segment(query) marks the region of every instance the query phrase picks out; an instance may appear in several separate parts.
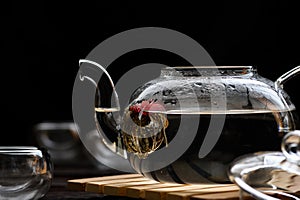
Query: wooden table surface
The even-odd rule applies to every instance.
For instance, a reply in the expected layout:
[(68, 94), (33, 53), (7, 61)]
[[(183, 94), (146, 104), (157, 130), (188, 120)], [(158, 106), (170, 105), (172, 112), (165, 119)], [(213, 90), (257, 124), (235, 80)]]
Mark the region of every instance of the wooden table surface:
[[(98, 177), (107, 177), (109, 178), (116, 175), (124, 176), (124, 172), (117, 171), (112, 169), (105, 166), (100, 166), (97, 168), (92, 165), (85, 165), (81, 166), (55, 166), (54, 175), (51, 187), (47, 194), (39, 200), (80, 200), (78, 199), (87, 200), (137, 200), (137, 198), (132, 198), (125, 196), (120, 196), (103, 194), (103, 192), (96, 192), (97, 188), (94, 192), (89, 192), (81, 190), (74, 189), (70, 189), (70, 180), (78, 180)], [(218, 197), (217, 199), (224, 199), (239, 200), (237, 190), (233, 188), (232, 192), (228, 191), (223, 192), (224, 196), (217, 195)], [(185, 198), (183, 193), (178, 195), (173, 199), (192, 199), (194, 198)], [(156, 189), (152, 188), (150, 192), (154, 192), (153, 194), (157, 195), (158, 190), (163, 190), (163, 187), (159, 187)], [(210, 191), (207, 195), (208, 195), (207, 199), (215, 199), (211, 196), (215, 193)], [(252, 200), (254, 199), (252, 197), (247, 196), (247, 197), (243, 199)], [(196, 199), (203, 199), (203, 194), (202, 197), (192, 196)], [(125, 185), (130, 185), (130, 181), (126, 182), (124, 181)], [(91, 182), (90, 186), (93, 186), (93, 180)], [(101, 184), (106, 181), (101, 180)], [(285, 199), (280, 196), (279, 199)], [(116, 184), (115, 182), (114, 188), (116, 188)], [(226, 193), (230, 196), (226, 197)], [(148, 197), (148, 199), (154, 199)], [(195, 191), (195, 189), (190, 189)], [(232, 194), (236, 192), (237, 194)], [(144, 180), (140, 180), (141, 182)], [(142, 200), (143, 198), (139, 198)], [(189, 191), (187, 192), (193, 192)]]
[[(95, 186), (94, 192), (90, 192), (81, 190), (81, 191), (70, 189), (70, 184), (67, 182), (70, 180), (78, 180), (90, 178), (97, 178), (102, 177), (112, 179), (110, 178), (114, 175), (126, 176), (129, 175), (128, 179), (123, 184), (127, 185), (131, 183), (127, 182), (132, 179), (146, 179), (142, 177), (133, 178), (130, 176), (135, 174), (129, 174), (125, 175), (124, 172), (120, 172), (104, 166), (97, 169), (92, 166), (82, 166), (78, 167), (64, 166), (59, 167), (55, 167), (54, 176), (51, 188), (45, 196), (40, 200), (77, 200), (81, 199), (86, 200), (131, 200), (137, 200), (137, 198), (132, 198), (124, 196), (108, 195), (104, 192), (97, 192), (98, 190), (97, 183)], [(110, 180), (102, 181), (98, 182), (102, 184), (105, 182), (110, 182)], [(122, 178), (116, 179), (119, 183), (124, 179)], [(145, 180), (139, 180), (139, 184), (146, 181)], [(159, 187), (156, 189), (164, 189), (164, 187)], [(148, 179), (147, 181), (150, 181), (150, 184), (154, 184)], [(93, 186), (92, 182), (89, 186)], [(233, 199), (237, 200), (237, 196)], [(190, 188), (195, 185), (191, 185)], [(161, 192), (159, 190), (159, 195)], [(135, 175), (142, 176), (137, 174)]]

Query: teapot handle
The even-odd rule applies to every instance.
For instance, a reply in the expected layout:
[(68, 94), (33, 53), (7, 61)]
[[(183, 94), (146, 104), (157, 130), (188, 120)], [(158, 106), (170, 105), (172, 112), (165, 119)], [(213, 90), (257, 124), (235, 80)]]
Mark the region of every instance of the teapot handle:
[[(113, 91), (113, 95), (114, 95), (116, 101), (115, 104), (116, 102), (116, 106), (119, 110), (120, 109), (120, 105), (118, 95), (116, 91), (114, 83), (111, 77), (105, 68), (99, 64), (93, 61), (92, 61), (85, 59), (80, 59), (79, 61), (79, 65), (81, 65), (83, 63), (88, 63), (96, 66), (103, 71), (108, 78), (112, 87)], [(80, 79), (83, 81), (85, 78), (90, 80), (91, 81), (97, 86), (97, 83), (94, 83), (94, 79), (93, 81), (90, 77), (82, 75), (81, 74)], [(120, 119), (121, 121), (120, 117), (116, 117), (118, 118), (117, 124), (120, 124)]]
[(279, 88), (283, 88), (283, 84), (287, 81), (295, 76), (300, 73), (300, 66), (298, 66), (294, 68), (285, 73), (278, 78), (275, 82), (275, 86), (276, 90)]
[[(115, 148), (116, 148), (116, 153), (120, 155), (124, 158), (127, 159), (127, 155), (124, 149), (123, 144), (121, 138), (121, 120), (122, 120), (121, 116), (119, 112), (120, 110), (120, 106), (118, 94), (117, 94), (114, 83), (111, 77), (105, 68), (96, 62), (90, 60), (84, 59), (80, 59), (79, 62), (79, 66), (83, 63), (88, 63), (93, 65), (97, 67), (103, 72), (104, 72), (107, 77), (108, 78), (112, 88), (115, 101), (115, 105), (118, 112), (116, 112), (114, 120), (115, 120), (116, 124), (116, 128), (119, 133), (118, 134), (118, 141)], [(80, 74), (79, 78), (80, 78), (81, 81), (88, 80), (98, 89), (98, 92), (96, 92), (96, 95), (100, 95), (98, 85), (93, 79), (88, 76)], [(106, 144), (108, 147), (112, 145)], [(99, 129), (98, 132), (102, 133)]]

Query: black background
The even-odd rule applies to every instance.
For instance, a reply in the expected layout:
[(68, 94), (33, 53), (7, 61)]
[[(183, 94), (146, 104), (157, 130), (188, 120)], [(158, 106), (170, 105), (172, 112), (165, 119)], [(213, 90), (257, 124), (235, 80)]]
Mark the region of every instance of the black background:
[[(186, 34), (201, 44), (211, 56), (217, 65), (252, 65), (258, 67), (258, 73), (263, 76), (275, 81), (281, 74), (300, 64), (300, 35), (298, 29), (300, 17), (298, 6), (288, 1), (250, 1), (246, 2), (238, 1), (211, 1), (204, 3), (200, 1), (192, 3), (187, 1), (163, 3), (158, 1), (112, 1), (55, 3), (51, 1), (45, 2), (27, 2), (14, 2), (1, 6), (0, 18), (1, 26), (1, 116), (2, 116), (0, 145), (26, 145), (32, 143), (32, 127), (37, 123), (44, 121), (72, 120), (72, 92), (74, 80), (78, 69), (78, 60), (85, 57), (96, 46), (104, 40), (115, 34), (132, 28), (152, 26), (169, 28)], [(298, 86), (300, 82), (300, 78), (295, 78), (285, 85), (285, 89), (290, 96), (296, 107), (300, 107), (300, 98), (298, 94)], [(137, 59), (146, 63), (151, 62), (154, 57), (146, 54), (137, 54)], [(167, 57), (162, 57), (161, 63), (173, 64)], [(129, 66), (132, 61), (133, 54), (126, 62)], [(161, 61), (157, 58), (155, 62)]]

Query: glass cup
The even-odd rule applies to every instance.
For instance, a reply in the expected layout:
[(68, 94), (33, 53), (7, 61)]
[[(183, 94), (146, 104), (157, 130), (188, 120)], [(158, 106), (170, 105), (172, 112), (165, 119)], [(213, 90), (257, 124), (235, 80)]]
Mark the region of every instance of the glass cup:
[(78, 164), (78, 160), (83, 158), (83, 149), (77, 131), (75, 123), (71, 122), (61, 121), (63, 122), (44, 122), (36, 124), (34, 127), (35, 138), (38, 145), (47, 148), (48, 151), (55, 166), (56, 165), (74, 165)]
[(267, 200), (290, 199), (300, 199), (300, 130), (294, 130), (296, 131), (289, 132), (283, 139), (281, 147), (282, 152), (260, 152), (244, 156), (236, 159), (231, 165), (228, 172), (230, 179), (238, 185), (241, 189), (241, 200), (247, 196), (250, 195), (256, 199)]
[(45, 149), (40, 149), (35, 147), (29, 146), (0, 146), (0, 199), (12, 200), (19, 199), (27, 200), (28, 199), (32, 200), (39, 199), (45, 195), (48, 191), (51, 185), (53, 174), (53, 168), (51, 160), (49, 155)]

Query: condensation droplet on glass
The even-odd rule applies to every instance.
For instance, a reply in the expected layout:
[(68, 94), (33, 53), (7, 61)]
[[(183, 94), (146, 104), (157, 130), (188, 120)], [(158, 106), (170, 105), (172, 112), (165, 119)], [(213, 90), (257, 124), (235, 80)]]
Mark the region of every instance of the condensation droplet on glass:
[(200, 82), (196, 82), (195, 84), (194, 82), (194, 86), (198, 87), (202, 87), (202, 83)]
[(172, 105), (175, 105), (177, 102), (174, 98), (171, 102)]

